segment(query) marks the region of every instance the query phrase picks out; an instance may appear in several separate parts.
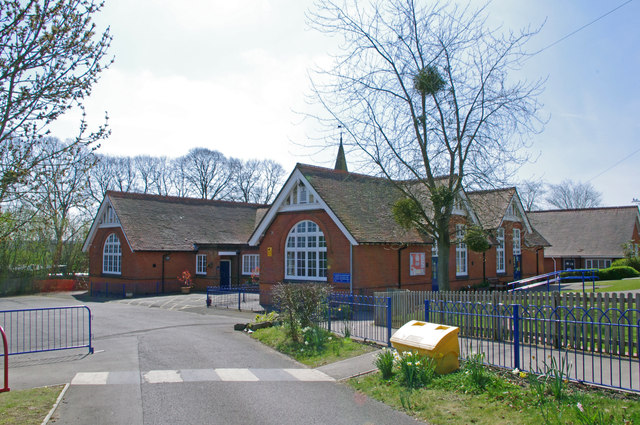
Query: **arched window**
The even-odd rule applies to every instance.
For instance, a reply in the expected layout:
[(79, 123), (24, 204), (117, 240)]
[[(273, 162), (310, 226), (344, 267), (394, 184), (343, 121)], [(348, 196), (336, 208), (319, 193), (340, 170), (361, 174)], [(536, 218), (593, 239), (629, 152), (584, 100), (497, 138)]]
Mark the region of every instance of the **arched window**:
[(326, 241), (323, 233), (320, 229), (317, 224), (311, 221), (303, 221), (296, 224), (289, 233), (286, 244), (285, 255), (285, 278), (326, 281), (327, 269), (327, 252)]
[(122, 257), (121, 245), (119, 240), (115, 233), (111, 233), (107, 238), (104, 245), (103, 254), (103, 273), (114, 274), (121, 274), (121, 255)]

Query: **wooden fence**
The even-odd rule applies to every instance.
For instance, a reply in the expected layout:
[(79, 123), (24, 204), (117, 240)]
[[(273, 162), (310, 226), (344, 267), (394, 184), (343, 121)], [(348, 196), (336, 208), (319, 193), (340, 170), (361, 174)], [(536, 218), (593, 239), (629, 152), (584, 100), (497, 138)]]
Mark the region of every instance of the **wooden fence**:
[[(463, 292), (396, 291), (392, 292), (377, 292), (376, 296), (392, 297), (392, 326), (397, 329), (409, 320), (425, 320), (425, 300), (428, 300), (429, 321), (460, 327), (460, 336), (513, 342), (516, 337), (519, 343), (552, 347), (558, 349), (569, 349), (608, 354), (637, 357), (639, 353), (640, 313), (640, 294), (593, 293), (523, 292)], [(514, 323), (519, 323), (517, 332)]]

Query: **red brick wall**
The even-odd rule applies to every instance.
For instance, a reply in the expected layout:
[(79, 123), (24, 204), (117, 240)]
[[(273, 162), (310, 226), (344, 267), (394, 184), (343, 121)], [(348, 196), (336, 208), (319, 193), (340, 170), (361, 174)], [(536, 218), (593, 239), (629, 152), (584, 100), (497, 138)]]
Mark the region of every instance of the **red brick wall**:
[[(123, 291), (114, 289), (125, 284), (126, 292), (153, 293), (157, 288), (156, 283), (160, 281), (160, 291), (162, 291), (163, 262), (164, 262), (164, 292), (174, 292), (179, 290), (180, 283), (177, 278), (184, 270), (188, 270), (193, 277), (195, 290), (205, 290), (208, 285), (218, 285), (220, 281), (219, 268), (220, 260), (231, 260), (231, 270), (232, 284), (244, 283), (251, 278), (241, 274), (241, 264), (242, 254), (249, 253), (258, 253), (255, 249), (242, 250), (239, 255), (220, 257), (217, 250), (203, 250), (199, 252), (172, 252), (154, 251), (132, 252), (120, 228), (102, 228), (97, 231), (89, 250), (89, 257), (90, 281), (94, 283), (96, 288), (103, 288), (107, 282), (110, 286), (109, 292), (119, 293)], [(115, 233), (118, 237), (122, 246), (121, 275), (102, 274), (102, 261), (104, 242), (111, 233)], [(196, 275), (196, 254), (207, 254), (207, 275)], [(167, 254), (170, 259), (162, 261)]]
[[(394, 245), (358, 245), (353, 247), (353, 264), (352, 279), (354, 291), (368, 292), (390, 288), (398, 288), (398, 252), (400, 252), (401, 272), (400, 287), (404, 289), (427, 290), (431, 288), (432, 265), (431, 246), (404, 246)], [(327, 241), (328, 273), (327, 283), (332, 283), (333, 273), (350, 273), (350, 244), (339, 228), (324, 211), (288, 212), (278, 214), (266, 232), (260, 244), (261, 271), (260, 279), (263, 289), (268, 289), (274, 284), (284, 280), (285, 269), (285, 260), (284, 255), (286, 239), (291, 229), (300, 221), (310, 220), (318, 224)], [(529, 250), (523, 246), (524, 234), (521, 223), (505, 222), (505, 274), (498, 276), (502, 281), (513, 281), (513, 227), (521, 228), (522, 262), (523, 277), (534, 275), (537, 271), (535, 250)], [(449, 273), (452, 290), (476, 286), (482, 282), (483, 274), (482, 254), (467, 250), (467, 267), (468, 275), (464, 277), (456, 277), (455, 256), (455, 244), (451, 244), (450, 252)], [(424, 252), (426, 260), (425, 276), (410, 276), (410, 253)], [(494, 246), (486, 254), (486, 277), (496, 277), (496, 251)], [(463, 217), (455, 217), (452, 223), (452, 238), (455, 234), (455, 223), (465, 222)], [(335, 284), (336, 289), (349, 289), (349, 284)], [(543, 258), (540, 253), (538, 267), (542, 274)]]

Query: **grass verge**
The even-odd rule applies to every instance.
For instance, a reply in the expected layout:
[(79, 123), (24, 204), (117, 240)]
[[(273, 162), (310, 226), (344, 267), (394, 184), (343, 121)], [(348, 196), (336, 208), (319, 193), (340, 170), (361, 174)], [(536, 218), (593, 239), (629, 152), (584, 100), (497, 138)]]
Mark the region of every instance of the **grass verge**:
[(0, 425), (19, 424), (23, 425), (40, 424), (53, 406), (57, 398), (64, 386), (51, 386), (32, 389), (15, 391), (15, 390), (0, 394)]
[(431, 424), (484, 424), (488, 425), (517, 424), (631, 424), (640, 423), (640, 404), (638, 396), (610, 391), (582, 388), (566, 383), (562, 397), (559, 401), (550, 393), (539, 393), (529, 384), (525, 374), (515, 376), (508, 372), (499, 372), (487, 369), (488, 383), (481, 388), (474, 384), (469, 368), (463, 366), (462, 370), (443, 376), (437, 376), (424, 388), (409, 390), (397, 379), (397, 375), (385, 381), (379, 373), (351, 379), (348, 383), (356, 390), (414, 416)]
[(304, 364), (312, 367), (316, 367), (342, 360), (370, 352), (375, 350), (376, 348), (372, 346), (354, 341), (349, 338), (344, 338), (331, 334), (323, 346), (319, 349), (300, 343), (292, 342), (288, 336), (283, 326), (274, 326), (272, 327), (258, 330), (252, 333), (251, 337), (287, 355)]
[(631, 279), (619, 280), (608, 281), (596, 282), (596, 292), (605, 292), (622, 291), (626, 291), (640, 289), (640, 278), (635, 278)]

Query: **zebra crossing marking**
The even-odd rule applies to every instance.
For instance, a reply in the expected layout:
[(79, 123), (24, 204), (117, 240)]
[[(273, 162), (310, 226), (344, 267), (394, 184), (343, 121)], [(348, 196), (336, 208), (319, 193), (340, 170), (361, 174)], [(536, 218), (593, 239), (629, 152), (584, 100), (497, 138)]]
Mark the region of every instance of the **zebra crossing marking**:
[(102, 372), (78, 372), (71, 381), (71, 385), (105, 385), (146, 383), (150, 384), (221, 381), (226, 382), (273, 382), (277, 381), (284, 382), (334, 382), (335, 379), (318, 370), (312, 369), (259, 369), (237, 368), (220, 368), (216, 369), (154, 370), (144, 372), (132, 371)]

